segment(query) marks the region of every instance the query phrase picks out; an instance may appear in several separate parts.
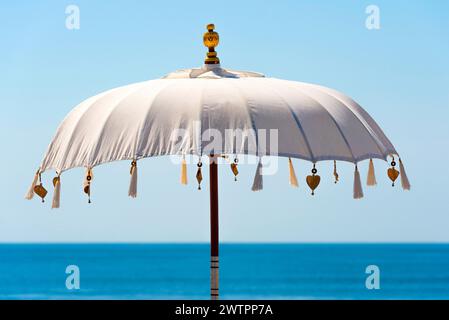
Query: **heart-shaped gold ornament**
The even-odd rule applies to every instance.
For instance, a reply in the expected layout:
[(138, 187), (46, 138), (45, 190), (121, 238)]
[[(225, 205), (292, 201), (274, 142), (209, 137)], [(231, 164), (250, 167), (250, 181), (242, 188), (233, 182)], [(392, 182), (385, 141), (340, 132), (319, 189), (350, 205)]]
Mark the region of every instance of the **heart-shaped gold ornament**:
[(237, 181), (237, 176), (239, 173), (238, 168), (236, 163), (233, 163), (229, 166), (231, 166), (231, 169), (235, 177), (235, 181)]
[(388, 176), (392, 182), (392, 186), (394, 186), (394, 183), (396, 179), (397, 179), (400, 174), (398, 170), (397, 170), (393, 167), (394, 168), (389, 168), (387, 172)]
[(40, 184), (34, 187), (34, 191), (42, 200), (43, 203), (44, 201), (44, 199), (48, 192), (47, 191), (43, 186), (44, 185)]
[(318, 175), (309, 175), (306, 177), (306, 181), (308, 185), (312, 191), (312, 195), (314, 195), (314, 191), (318, 186), (320, 182), (320, 176)]

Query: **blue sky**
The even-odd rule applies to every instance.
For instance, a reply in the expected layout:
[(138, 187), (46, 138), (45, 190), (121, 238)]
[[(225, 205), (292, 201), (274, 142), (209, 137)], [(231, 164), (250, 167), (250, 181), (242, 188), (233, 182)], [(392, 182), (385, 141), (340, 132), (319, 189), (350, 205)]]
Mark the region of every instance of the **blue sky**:
[[(387, 163), (375, 161), (379, 186), (371, 189), (365, 188), (365, 198), (359, 202), (352, 199), (352, 165), (340, 164), (341, 183), (333, 185), (331, 163), (319, 164), (323, 182), (313, 198), (303, 180), (311, 164), (295, 162), (300, 188), (295, 190), (288, 185), (288, 168), (286, 159), (281, 161), (279, 174), (265, 179), (264, 190), (258, 193), (249, 191), (256, 166), (242, 166), (239, 182), (234, 182), (228, 167), (220, 168), (220, 237), (226, 242), (449, 242), (448, 168), (449, 110), (449, 1), (284, 1), (265, 3), (258, 1), (181, 1), (16, 1), (2, 4), (0, 11), (0, 66), (2, 178), (0, 189), (0, 242), (207, 242), (209, 238), (208, 189), (197, 192), (194, 180), (195, 166), (189, 167), (189, 187), (178, 184), (180, 169), (166, 158), (146, 159), (139, 167), (139, 196), (136, 200), (128, 199), (129, 162), (108, 164), (96, 169), (93, 190), (94, 203), (89, 206), (82, 191), (83, 169), (74, 169), (62, 177), (62, 209), (50, 211), (51, 192), (44, 206), (38, 200), (24, 201), (23, 196), (60, 121), (77, 104), (89, 96), (117, 86), (159, 77), (176, 69), (201, 66), (205, 53), (201, 38), (207, 23), (214, 22), (221, 38), (218, 52), (224, 67), (262, 72), (269, 76), (321, 84), (344, 92), (360, 103), (382, 127), (402, 156), (412, 185), (412, 192), (404, 192), (398, 187), (392, 188), (386, 176)], [(65, 9), (68, 4), (78, 4), (81, 13), (80, 30), (67, 30)], [(367, 30), (365, 7), (374, 3), (380, 8), (381, 30)], [(367, 162), (361, 165), (362, 179), (366, 176)], [(43, 176), (48, 188), (53, 174)], [(209, 182), (206, 169), (204, 187)]]

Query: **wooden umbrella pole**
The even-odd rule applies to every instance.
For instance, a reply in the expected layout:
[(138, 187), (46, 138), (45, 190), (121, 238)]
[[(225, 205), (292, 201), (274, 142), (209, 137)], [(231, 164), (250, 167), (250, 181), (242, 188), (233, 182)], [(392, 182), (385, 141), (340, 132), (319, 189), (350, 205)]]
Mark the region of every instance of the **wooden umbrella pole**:
[(211, 285), (211, 300), (218, 300), (219, 294), (219, 231), (218, 208), (218, 170), (217, 157), (211, 156), (210, 159), (210, 223), (211, 230), (210, 228), (211, 239), (210, 241), (211, 249), (211, 271), (210, 275)]

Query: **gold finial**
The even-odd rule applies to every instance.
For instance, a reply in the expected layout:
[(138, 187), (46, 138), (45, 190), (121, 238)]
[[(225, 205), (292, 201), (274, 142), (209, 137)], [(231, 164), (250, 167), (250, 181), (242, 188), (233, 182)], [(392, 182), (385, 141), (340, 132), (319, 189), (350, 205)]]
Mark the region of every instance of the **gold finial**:
[(207, 54), (207, 58), (205, 60), (205, 64), (219, 64), (220, 62), (219, 58), (217, 56), (217, 52), (215, 51), (215, 47), (218, 46), (219, 42), (219, 37), (218, 33), (214, 31), (215, 26), (213, 25), (215, 24), (208, 24), (207, 27), (208, 32), (205, 33), (203, 37), (203, 42), (206, 47), (208, 47), (209, 50)]

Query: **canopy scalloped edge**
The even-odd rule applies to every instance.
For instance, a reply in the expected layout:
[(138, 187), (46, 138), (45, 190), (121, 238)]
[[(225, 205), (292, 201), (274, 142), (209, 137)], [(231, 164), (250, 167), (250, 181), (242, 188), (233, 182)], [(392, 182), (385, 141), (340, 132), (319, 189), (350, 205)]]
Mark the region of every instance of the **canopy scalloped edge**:
[[(388, 162), (388, 157), (400, 157), (394, 150), (383, 157), (376, 154), (368, 154), (360, 158), (356, 161), (354, 161), (350, 158), (326, 156), (320, 157), (313, 161), (308, 158), (299, 156), (295, 154), (284, 154), (272, 155), (266, 154), (261, 156), (254, 153), (239, 153), (217, 152), (216, 154), (231, 156), (240, 156), (271, 157), (278, 157), (289, 158), (307, 161), (314, 163), (329, 161), (342, 161), (357, 164), (363, 161), (371, 159), (379, 159)], [(41, 164), (39, 168), (39, 172), (42, 173), (53, 170), (59, 174), (75, 168), (93, 168), (113, 162), (139, 160), (157, 157), (172, 156), (188, 156), (188, 155), (200, 157), (210, 156), (205, 154), (201, 155), (196, 152), (188, 152), (186, 153), (180, 152), (175, 153), (151, 155), (142, 155), (126, 157), (118, 159), (113, 159), (94, 164), (83, 164), (66, 168), (62, 170), (54, 167), (43, 168)]]

